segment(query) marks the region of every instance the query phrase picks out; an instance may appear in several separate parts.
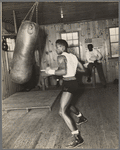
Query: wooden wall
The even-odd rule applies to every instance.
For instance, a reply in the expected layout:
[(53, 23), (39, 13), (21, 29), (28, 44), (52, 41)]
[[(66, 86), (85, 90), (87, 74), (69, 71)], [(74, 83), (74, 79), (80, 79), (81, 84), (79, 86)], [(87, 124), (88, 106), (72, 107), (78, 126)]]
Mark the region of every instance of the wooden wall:
[(8, 47), (8, 51), (3, 51), (1, 48), (1, 71), (2, 75), (1, 80), (1, 88), (2, 100), (3, 100), (13, 94), (23, 89), (23, 86), (22, 86), (11, 81), (10, 74), (11, 66), (13, 55), (15, 44), (15, 37), (16, 37), (14, 33), (15, 31), (15, 29), (13, 25), (9, 23), (2, 22), (2, 37), (3, 35), (6, 39), (6, 40)]
[[(68, 32), (77, 31), (79, 32), (79, 39), (80, 55), (80, 59), (84, 61), (87, 58), (85, 57), (86, 45), (89, 44), (85, 42), (89, 39), (92, 39), (93, 44), (95, 47), (99, 47), (101, 52), (103, 55), (103, 59), (102, 64), (103, 62), (103, 68), (106, 79), (108, 83), (115, 81), (113, 80), (119, 77), (118, 72), (118, 58), (116, 59), (109, 59), (110, 49), (108, 27), (114, 27), (118, 26), (118, 19), (107, 19), (109, 20), (90, 21), (86, 21), (69, 24), (54, 24), (50, 25), (40, 26), (41, 32), (40, 31), (39, 47), (38, 51), (35, 52), (36, 60), (37, 65), (40, 66), (40, 69), (45, 69), (48, 65), (52, 68), (56, 68), (57, 66), (57, 55), (55, 45), (55, 41), (60, 38), (60, 32), (64, 30), (64, 31)], [(12, 58), (12, 53), (10, 52), (6, 52), (2, 50), (1, 66), (2, 74), (2, 99), (4, 99), (16, 92), (21, 90), (23, 86), (16, 84), (11, 81), (9, 71), (10, 61)], [(54, 77), (50, 77), (50, 84), (52, 85), (56, 85), (56, 78)], [(96, 70), (96, 75), (97, 83), (100, 83), (99, 78)], [(86, 83), (86, 77), (83, 77), (83, 83)], [(40, 77), (39, 82), (41, 82), (41, 71), (40, 73)], [(48, 85), (48, 81), (46, 81), (47, 86)], [(39, 86), (42, 83), (38, 83)], [(100, 45), (96, 45), (96, 43), (98, 44)]]
[[(46, 39), (46, 45), (43, 52), (44, 53), (41, 58), (41, 68), (43, 69), (47, 68), (46, 67), (48, 63), (51, 67), (52, 68), (56, 68), (57, 66), (57, 55), (55, 49), (55, 43), (56, 39), (62, 38), (60, 36), (60, 32), (64, 30), (64, 31), (68, 32), (77, 31), (79, 32), (79, 39), (80, 55), (80, 59), (84, 61), (86, 60), (85, 51), (86, 51), (86, 47), (88, 43), (87, 41), (90, 39), (91, 39), (94, 46), (94, 47), (98, 47), (103, 56), (102, 65), (103, 63), (103, 68), (106, 79), (108, 83), (111, 82), (112, 82), (117, 78), (118, 80), (118, 59), (109, 59), (110, 52), (109, 33), (109, 27), (114, 27), (118, 26), (118, 19), (114, 18), (114, 19), (101, 20), (97, 21), (88, 21), (80, 22), (69, 24), (55, 24), (43, 26), (40, 26), (46, 33), (47, 34)], [(51, 81), (54, 86), (56, 83), (56, 79), (52, 79), (55, 77), (52, 77)], [(101, 82), (100, 81), (96, 70), (96, 75), (97, 83)], [(86, 80), (86, 78), (83, 78), (83, 83), (87, 83)]]
[(15, 83), (12, 82), (10, 76), (10, 67), (9, 69), (10, 65), (10, 61), (9, 61), (11, 57), (11, 53), (13, 52), (7, 52), (2, 50), (1, 53), (1, 65), (2, 79), (1, 77), (2, 81), (1, 84), (2, 96), (2, 100), (3, 100), (13, 94), (21, 90), (22, 89), (21, 85), (19, 85)]

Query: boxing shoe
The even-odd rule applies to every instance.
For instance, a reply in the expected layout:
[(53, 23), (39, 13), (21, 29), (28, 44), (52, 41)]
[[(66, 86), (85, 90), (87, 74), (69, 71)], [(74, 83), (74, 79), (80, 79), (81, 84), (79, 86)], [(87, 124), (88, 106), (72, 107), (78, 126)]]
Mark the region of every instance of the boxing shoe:
[(87, 82), (91, 82), (91, 78), (89, 76), (87, 79)]
[(76, 124), (79, 125), (83, 123), (87, 122), (87, 118), (84, 117), (82, 113), (82, 116), (78, 117), (78, 122), (77, 120)]
[(74, 148), (80, 146), (84, 143), (84, 141), (80, 134), (80, 131), (79, 134), (73, 134), (72, 137), (72, 142), (65, 147), (67, 148)]

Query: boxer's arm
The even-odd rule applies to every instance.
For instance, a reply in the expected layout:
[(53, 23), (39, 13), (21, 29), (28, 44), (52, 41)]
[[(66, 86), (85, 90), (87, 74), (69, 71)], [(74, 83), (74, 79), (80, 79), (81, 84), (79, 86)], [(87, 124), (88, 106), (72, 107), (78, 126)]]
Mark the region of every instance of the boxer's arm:
[(78, 60), (77, 71), (84, 72), (85, 72), (85, 68)]
[(62, 75), (66, 75), (67, 73), (67, 60), (65, 56), (61, 55), (62, 56), (58, 56), (57, 59), (58, 64), (58, 68), (59, 69), (55, 70), (55, 75), (61, 76)]

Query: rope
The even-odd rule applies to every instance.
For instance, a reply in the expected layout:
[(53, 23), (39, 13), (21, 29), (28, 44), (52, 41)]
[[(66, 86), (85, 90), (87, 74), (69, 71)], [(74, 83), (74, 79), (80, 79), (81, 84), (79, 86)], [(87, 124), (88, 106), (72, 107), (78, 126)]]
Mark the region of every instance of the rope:
[(23, 20), (24, 22), (25, 20), (33, 8), (35, 7), (36, 3), (34, 3), (34, 4), (29, 11)]
[[(34, 4), (29, 11), (23, 20), (24, 22), (26, 18), (28, 17), (29, 14), (31, 12), (31, 14), (29, 18), (29, 20), (31, 21), (32, 19), (34, 11), (36, 7), (36, 23), (38, 23), (38, 4), (39, 4), (39, 2), (35, 2)], [(31, 12), (32, 11), (32, 12)]]
[(37, 4), (38, 3), (35, 3), (34, 8), (33, 8), (30, 16), (29, 19), (31, 22), (33, 15), (34, 11)]

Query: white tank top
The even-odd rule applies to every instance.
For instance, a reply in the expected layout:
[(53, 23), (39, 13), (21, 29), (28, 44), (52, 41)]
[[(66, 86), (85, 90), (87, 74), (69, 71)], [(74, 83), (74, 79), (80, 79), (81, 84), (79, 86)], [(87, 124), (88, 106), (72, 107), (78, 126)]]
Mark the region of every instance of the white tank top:
[(69, 53), (63, 52), (62, 55), (64, 55), (66, 57), (67, 61), (67, 74), (65, 75), (62, 76), (64, 77), (74, 77), (75, 76), (78, 63), (78, 60), (76, 56), (71, 53)]

